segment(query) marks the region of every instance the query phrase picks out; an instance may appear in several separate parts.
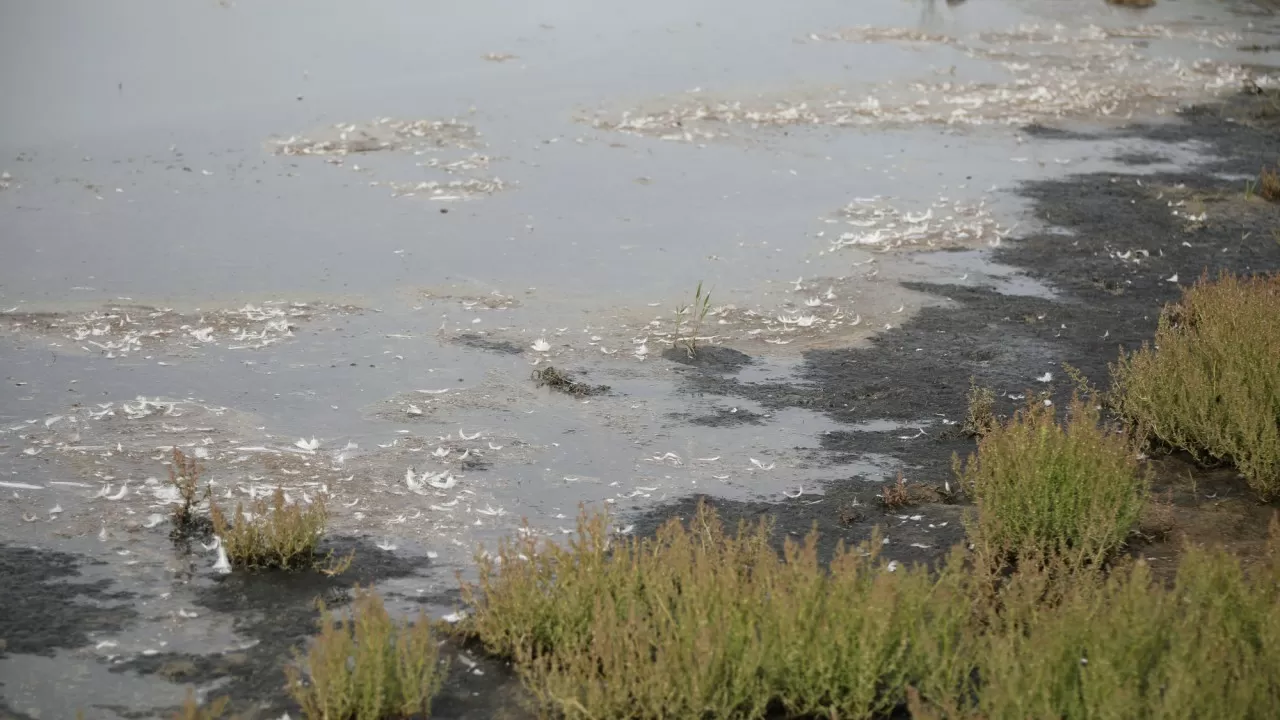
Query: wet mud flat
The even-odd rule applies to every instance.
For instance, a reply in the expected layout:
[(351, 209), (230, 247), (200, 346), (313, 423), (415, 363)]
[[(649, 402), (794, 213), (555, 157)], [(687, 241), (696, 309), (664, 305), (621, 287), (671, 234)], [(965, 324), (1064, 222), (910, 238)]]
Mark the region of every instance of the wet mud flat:
[[(1076, 385), (1063, 371), (1064, 363), (1079, 369), (1094, 388), (1109, 388), (1109, 368), (1122, 349), (1135, 349), (1153, 336), (1161, 308), (1202, 275), (1280, 271), (1280, 206), (1246, 194), (1246, 181), (1280, 153), (1280, 92), (1250, 87), (1222, 102), (1186, 108), (1174, 122), (1132, 126), (1093, 135), (1032, 126), (1027, 131), (1038, 138), (1068, 140), (1133, 138), (1168, 145), (1196, 141), (1205, 149), (1201, 161), (1173, 172), (1144, 173), (1145, 166), (1166, 160), (1159, 156), (1122, 157), (1136, 172), (1101, 172), (1027, 183), (1019, 188), (1043, 229), (995, 248), (991, 260), (1014, 267), (1058, 291), (1054, 298), (1006, 295), (991, 289), (932, 283), (904, 283), (912, 290), (947, 298), (948, 305), (927, 307), (912, 319), (873, 338), (867, 347), (807, 350), (795, 383), (747, 382), (721, 372), (693, 368), (683, 376), (690, 390), (714, 396), (749, 399), (770, 410), (799, 407), (821, 411), (848, 430), (830, 431), (821, 438), (831, 464), (872, 451), (902, 460), (906, 484), (919, 490), (920, 503), (891, 510), (882, 507), (883, 478), (854, 477), (827, 485), (823, 499), (791, 498), (776, 504), (694, 497), (650, 516), (643, 526), (650, 531), (670, 516), (689, 516), (699, 499), (708, 500), (728, 521), (770, 517), (780, 537), (798, 537), (815, 527), (822, 535), (821, 551), (830, 554), (836, 542), (862, 542), (877, 524), (887, 531), (886, 556), (903, 561), (934, 562), (963, 537), (963, 504), (933, 502), (953, 479), (952, 457), (972, 453), (976, 445), (950, 420), (920, 427), (920, 418), (964, 418), (971, 381), (995, 391), (997, 415), (1006, 416), (1025, 404), (1028, 394), (1048, 393), (1058, 405), (1069, 399)], [(1157, 567), (1174, 557), (1185, 540), (1224, 545), (1247, 558), (1262, 548), (1276, 504), (1259, 504), (1235, 470), (1197, 466), (1185, 453), (1156, 451), (1151, 459), (1156, 471), (1153, 496), (1160, 503), (1161, 517), (1130, 545)]]
[[(879, 525), (887, 537), (884, 556), (903, 562), (933, 562), (963, 537), (963, 500), (947, 493), (953, 455), (971, 453), (975, 444), (958, 430), (971, 380), (996, 391), (996, 413), (1009, 414), (1029, 393), (1048, 392), (1060, 404), (1074, 388), (1061, 364), (1076, 366), (1098, 387), (1108, 386), (1108, 362), (1152, 336), (1160, 308), (1203, 272), (1255, 273), (1280, 269), (1280, 207), (1244, 194), (1244, 178), (1257, 176), (1260, 163), (1280, 156), (1280, 94), (1257, 90), (1182, 112), (1176, 122), (1125, 127), (1095, 137), (1175, 146), (1197, 141), (1205, 151), (1199, 162), (1168, 173), (1146, 170), (1162, 158), (1148, 154), (1129, 157), (1135, 171), (1083, 174), (1021, 186), (1043, 230), (1004, 242), (992, 257), (1055, 289), (1055, 297), (1007, 295), (990, 288), (915, 282), (908, 289), (945, 299), (860, 347), (806, 350), (792, 381), (751, 380), (754, 358), (731, 349), (707, 347), (698, 362), (676, 353), (657, 361), (670, 364), (683, 390), (709, 398), (720, 410), (687, 420), (704, 427), (768, 425), (768, 415), (736, 408), (744, 399), (768, 414), (798, 408), (822, 413), (838, 426), (821, 434), (822, 462), (837, 469), (871, 453), (897, 459), (914, 500), (908, 507), (883, 508), (884, 478), (859, 475), (825, 485), (821, 496), (801, 491), (772, 502), (689, 496), (636, 518), (636, 533), (652, 532), (663, 520), (688, 515), (699, 500), (708, 500), (726, 520), (770, 518), (777, 538), (800, 536), (817, 527), (825, 555), (839, 542), (861, 542)], [(389, 601), (404, 608), (453, 606), (458, 596), (447, 590), (417, 593), (408, 589), (430, 563), (381, 549), (371, 538), (336, 538), (333, 546), (357, 551), (354, 566), (336, 579), (315, 573), (209, 576), (196, 570), (208, 561), (176, 553), (171, 568), (191, 600), (176, 622), (201, 615), (231, 618), (226, 647), (156, 649), (114, 660), (100, 635), (123, 631), (154, 611), (114, 580), (108, 564), (71, 553), (0, 544), (1, 658), (55, 658), (59, 668), (81, 668), (91, 683), (145, 678), (133, 703), (106, 699), (97, 707), (121, 717), (155, 717), (179, 703), (183, 687), (196, 687), (201, 697), (231, 697), (233, 711), (245, 717), (274, 718), (297, 711), (285, 694), (282, 667), (315, 630), (316, 598), (341, 606), (354, 583), (380, 585)], [(1177, 454), (1155, 453), (1156, 497), (1166, 505), (1164, 521), (1131, 544), (1159, 569), (1186, 539), (1225, 544), (1247, 558), (1261, 546), (1274, 506), (1259, 505), (1232, 470), (1199, 467)], [(434, 707), (434, 717), (525, 717), (519, 685), (507, 664), (485, 658), (477, 647), (450, 647), (451, 674)], [(0, 718), (53, 717), (59, 713), (8, 676)], [(1045, 142), (1086, 140), (1093, 136), (1034, 127), (1029, 132)], [(154, 680), (174, 689), (168, 696), (156, 695)]]

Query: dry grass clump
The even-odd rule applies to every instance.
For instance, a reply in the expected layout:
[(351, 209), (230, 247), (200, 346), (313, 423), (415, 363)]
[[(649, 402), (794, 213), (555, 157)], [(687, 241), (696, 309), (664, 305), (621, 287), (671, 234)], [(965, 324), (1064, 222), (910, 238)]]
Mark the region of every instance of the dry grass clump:
[(1122, 357), (1112, 368), (1114, 387), (1112, 402), (1118, 412), (1132, 422), (1140, 432), (1169, 445), (1185, 449), (1203, 461), (1231, 462), (1245, 477), (1251, 488), (1264, 500), (1280, 497), (1280, 274), (1244, 278), (1225, 273), (1212, 283), (1206, 276), (1185, 292), (1180, 302), (1166, 306), (1161, 315), (1153, 343)]
[(971, 437), (981, 437), (999, 422), (994, 413), (994, 394), (992, 390), (977, 385), (976, 379), (971, 378), (970, 389), (968, 395), (968, 408), (966, 417), (960, 427), (962, 433)]
[(318, 633), (306, 654), (296, 653), (296, 664), (286, 667), (289, 693), (299, 705), (307, 720), (373, 720), (429, 716), (432, 698), (441, 687), (447, 664), (440, 661), (439, 648), (426, 615), (421, 611), (414, 622), (396, 623), (389, 615), (379, 595), (372, 591), (357, 588), (351, 614), (336, 622), (332, 613), (322, 606)]
[(770, 546), (768, 525), (739, 526), (736, 534), (727, 533), (713, 511), (701, 506), (687, 528), (678, 521), (668, 522), (653, 539), (610, 541), (604, 516), (583, 517), (568, 548), (523, 537), (500, 545), (496, 562), (481, 556), (479, 584), (464, 586), (464, 594), (476, 611), (464, 626), (494, 652), (516, 658), (523, 679), (544, 712), (574, 718), (761, 717), (773, 706), (797, 716), (862, 717), (884, 714), (905, 701), (908, 684), (934, 691), (964, 682), (972, 670), (953, 651), (971, 610), (958, 588), (959, 572), (946, 571), (936, 580), (923, 568), (897, 568), (878, 559), (879, 537), (856, 550), (838, 549), (827, 572), (818, 562), (816, 533), (799, 543), (788, 540), (783, 558)]
[(329, 574), (341, 573), (351, 564), (351, 556), (335, 560), (331, 552), (322, 558), (317, 554), (318, 546), (327, 522), (328, 512), (323, 496), (317, 496), (308, 504), (289, 502), (282, 488), (277, 488), (268, 499), (258, 498), (250, 502), (250, 511), (246, 513), (244, 503), (237, 503), (234, 516), (230, 521), (218, 503), (211, 501), (210, 512), (215, 534), (219, 537), (233, 567), (252, 569), (275, 569), (290, 570), (315, 567)]
[(687, 527), (673, 520), (652, 539), (610, 543), (603, 515), (581, 519), (578, 536), (568, 548), (524, 538), (502, 544), (495, 562), (483, 560), (479, 585), (463, 587), (476, 612), (464, 626), (494, 652), (511, 656), (544, 715), (572, 718), (648, 718), (887, 717), (905, 705), (916, 718), (1139, 718), (1270, 717), (1280, 702), (1280, 523), (1273, 523), (1269, 560), (1246, 574), (1237, 560), (1224, 552), (1187, 549), (1172, 587), (1157, 581), (1143, 562), (1081, 566), (1068, 556), (1020, 564), (1007, 576), (967, 564), (960, 548), (935, 572), (886, 564), (877, 557), (878, 537), (854, 551), (838, 550), (828, 569), (818, 563), (815, 534), (802, 543), (788, 542), (781, 558), (768, 542), (768, 526), (739, 526), (737, 534), (726, 533), (713, 513), (701, 507)]
[(953, 462), (957, 476), (976, 506), (976, 517), (968, 521), (971, 539), (982, 553), (998, 563), (1026, 554), (1070, 559), (1073, 565), (1097, 564), (1114, 554), (1137, 522), (1149, 488), (1149, 471), (1139, 466), (1137, 442), (1127, 434), (1100, 426), (1100, 408), (1075, 396), (1070, 403), (1065, 424), (1058, 425), (1054, 406), (1033, 399), (1006, 423), (996, 426), (979, 443), (977, 452), (963, 465), (957, 455)]
[(202, 494), (200, 490), (200, 470), (195, 458), (187, 456), (175, 446), (172, 450), (172, 462), (168, 468), (168, 482), (178, 491), (180, 503), (174, 508), (172, 516), (175, 535), (187, 532), (199, 526), (201, 520), (197, 514), (196, 509), (200, 502), (209, 498), (210, 491), (207, 484)]
[(1260, 170), (1259, 178), (1256, 186), (1258, 194), (1264, 199), (1271, 202), (1280, 202), (1280, 169), (1273, 167), (1269, 168), (1265, 167)]

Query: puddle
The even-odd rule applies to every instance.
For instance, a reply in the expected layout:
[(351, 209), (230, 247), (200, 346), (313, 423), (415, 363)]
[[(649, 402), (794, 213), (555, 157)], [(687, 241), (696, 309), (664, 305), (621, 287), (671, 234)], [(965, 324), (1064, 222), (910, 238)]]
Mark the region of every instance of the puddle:
[[(538, 3), (514, 15), (490, 2), (434, 7), (398, 0), (376, 15), (348, 2), (173, 3), (147, 0), (126, 6), (21, 4), (0, 28), (0, 125), (0, 209), (7, 232), (0, 301), (0, 558), (40, 593), (22, 595), (17, 628), (0, 625), (0, 706), (37, 717), (71, 717), (84, 706), (110, 717), (144, 716), (180, 701), (184, 685), (234, 693), (238, 709), (278, 718), (287, 706), (275, 672), (313, 622), (312, 600), (360, 580), (384, 588), (399, 611), (451, 612), (456, 571), (469, 576), (475, 551), (527, 523), (542, 537), (564, 537), (582, 506), (612, 509), (617, 532), (644, 532), (644, 514), (704, 496), (764, 509), (850, 500), (831, 489), (853, 477), (876, 483), (906, 467), (912, 442), (955, 421), (909, 403), (862, 424), (840, 423), (819, 375), (851, 377), (869, 393), (891, 393), (891, 365), (847, 368), (833, 350), (898, 342), (905, 325), (990, 291), (1040, 306), (1060, 291), (991, 257), (1035, 226), (1012, 187), (1080, 173), (1164, 173), (1204, 159), (1205, 145), (1136, 139), (1119, 128), (1125, 119), (1162, 123), (1176, 106), (1235, 88), (1247, 75), (1238, 46), (1266, 43), (1276, 28), (1213, 3), (1163, 4), (1144, 14), (1044, 2), (867, 3), (851, 29), (846, 3), (659, 3), (624, 7)], [(219, 503), (248, 500), (280, 484), (295, 498), (329, 497), (333, 533), (360, 553), (354, 578), (220, 578), (207, 551), (179, 552), (168, 541), (167, 455), (173, 446), (200, 459)], [(550, 366), (603, 392), (577, 397), (539, 386), (531, 374)], [(1193, 200), (1154, 186), (1178, 221), (1201, 222)], [(705, 314), (684, 312), (700, 284), (712, 294)], [(1114, 261), (1145, 267), (1138, 247), (1113, 249)], [(472, 686), (450, 684), (451, 706), (464, 707)]]

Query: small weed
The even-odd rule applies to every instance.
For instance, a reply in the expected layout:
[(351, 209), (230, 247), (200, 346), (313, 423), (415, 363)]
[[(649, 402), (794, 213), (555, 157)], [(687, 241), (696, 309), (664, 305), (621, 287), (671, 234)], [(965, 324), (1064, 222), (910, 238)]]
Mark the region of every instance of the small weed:
[(1118, 550), (1137, 521), (1149, 486), (1149, 471), (1139, 466), (1137, 443), (1125, 433), (1109, 431), (1099, 425), (1100, 409), (1076, 396), (1070, 404), (1065, 426), (1057, 425), (1054, 407), (1033, 399), (1007, 423), (994, 427), (979, 443), (978, 450), (963, 467), (958, 456), (952, 461), (965, 492), (974, 499), (978, 516), (967, 521), (972, 540), (982, 553), (998, 564), (1027, 553), (1068, 558), (1078, 566), (1100, 563)]
[(332, 552), (322, 558), (317, 557), (318, 544), (327, 522), (328, 512), (323, 496), (318, 496), (307, 505), (287, 501), (283, 489), (277, 488), (268, 500), (262, 497), (250, 502), (250, 512), (246, 513), (243, 503), (237, 503), (234, 518), (230, 521), (216, 502), (211, 501), (210, 512), (215, 534), (219, 536), (232, 566), (250, 569), (274, 569), (291, 570), (305, 568), (315, 568), (332, 575), (343, 572), (351, 563), (352, 556), (334, 560)]
[(200, 471), (195, 458), (189, 457), (175, 446), (172, 450), (172, 462), (168, 469), (169, 484), (178, 490), (180, 503), (173, 510), (172, 519), (174, 527), (172, 532), (176, 536), (188, 534), (199, 526), (201, 519), (195, 511), (199, 503), (209, 498), (210, 490), (206, 483), (202, 494), (199, 481)]
[(963, 434), (970, 437), (982, 437), (998, 422), (994, 413), (994, 392), (988, 388), (980, 387), (976, 382), (976, 378), (971, 377), (968, 398), (968, 408), (966, 417), (962, 424), (960, 429)]
[(1111, 5), (1138, 8), (1148, 8), (1153, 6), (1156, 4), (1156, 0), (1106, 0), (1106, 3)]
[(414, 622), (395, 623), (389, 615), (380, 597), (371, 590), (361, 590), (357, 586), (351, 614), (336, 622), (333, 614), (322, 605), (319, 632), (306, 653), (295, 653), (295, 663), (286, 667), (288, 690), (308, 720), (372, 720), (429, 716), (432, 697), (440, 690), (447, 664), (440, 661), (438, 644), (425, 613), (420, 611)]
[(912, 496), (902, 473), (899, 472), (895, 481), (887, 486), (882, 490), (881, 497), (882, 504), (886, 510), (897, 510), (914, 504)]
[(579, 398), (606, 393), (611, 389), (606, 385), (591, 385), (571, 380), (568, 376), (552, 366), (548, 366), (533, 371), (532, 377), (537, 387), (547, 386), (555, 390), (569, 394)]
[(696, 357), (698, 337), (706, 317), (709, 313), (711, 308), (711, 297), (709, 291), (704, 293), (703, 283), (699, 282), (696, 289), (692, 305), (680, 305), (674, 310), (675, 322), (675, 345), (683, 345), (690, 359)]
[(1215, 283), (1204, 277), (1162, 312), (1153, 343), (1122, 357), (1112, 368), (1114, 386), (1110, 404), (1142, 434), (1188, 451), (1204, 461), (1226, 461), (1236, 465), (1254, 491), (1264, 500), (1280, 496), (1280, 353), (1280, 274), (1243, 278), (1224, 273)]

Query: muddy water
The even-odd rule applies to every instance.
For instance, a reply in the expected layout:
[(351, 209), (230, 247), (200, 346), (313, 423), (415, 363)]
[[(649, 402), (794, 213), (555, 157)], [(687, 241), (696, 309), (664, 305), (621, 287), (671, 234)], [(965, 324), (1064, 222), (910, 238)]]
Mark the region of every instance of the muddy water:
[[(636, 512), (700, 493), (738, 499), (821, 501), (831, 480), (892, 477), (909, 459), (871, 452), (830, 457), (822, 439), (840, 431), (892, 433), (902, 444), (959, 419), (935, 416), (842, 426), (823, 413), (695, 392), (706, 378), (803, 385), (803, 351), (855, 345), (949, 300), (904, 285), (932, 281), (1042, 300), (1056, 291), (989, 257), (1032, 225), (1013, 189), (1021, 182), (1121, 167), (1118, 157), (1159, 156), (1144, 172), (1180, 167), (1203, 152), (1197, 145), (1043, 138), (1027, 122), (1067, 129), (1118, 127), (1236, 87), (1258, 57), (1234, 50), (1269, 33), (1265, 19), (1240, 17), (1219, 3), (1167, 3), (1142, 13), (1065, 2), (915, 3), (763, 3), (507, 4), (213, 2), (7, 3), (0, 29), (0, 209), (5, 263), (0, 268), (0, 536), (11, 569), (50, 562), (15, 550), (33, 547), (89, 562), (75, 582), (100, 584), (82, 598), (63, 597), (45, 613), (6, 620), (0, 699), (30, 717), (122, 717), (174, 705), (186, 680), (211, 693), (229, 684), (218, 672), (175, 665), (201, 656), (264, 664), (299, 637), (262, 640), (263, 630), (215, 597), (230, 581), (211, 573), (208, 553), (175, 554), (167, 539), (164, 451), (176, 445), (201, 458), (220, 500), (246, 499), (280, 483), (295, 495), (330, 494), (336, 535), (361, 538), (374, 561), (363, 577), (443, 613), (455, 568), (467, 573), (472, 552), (528, 520), (552, 538), (570, 529), (579, 503), (613, 506), (622, 533)], [(672, 353), (678, 304), (690, 302), (699, 281), (712, 289), (712, 310), (693, 333), (708, 350), (697, 363)], [(529, 373), (550, 364), (611, 392), (578, 399), (534, 386)], [(246, 708), (280, 714), (279, 687), (238, 683)], [(112, 617), (80, 618), (86, 601)]]

